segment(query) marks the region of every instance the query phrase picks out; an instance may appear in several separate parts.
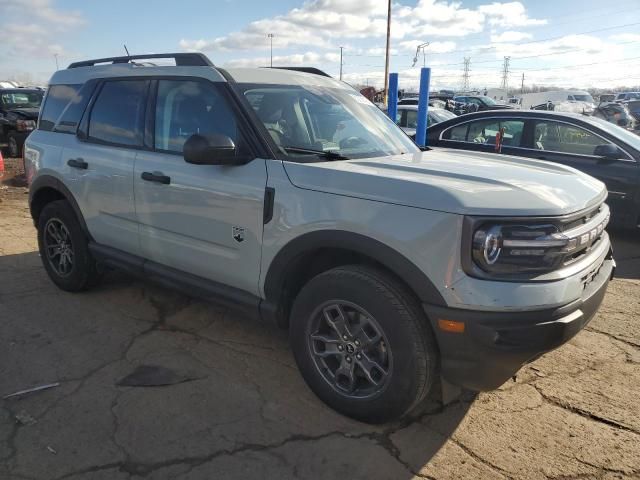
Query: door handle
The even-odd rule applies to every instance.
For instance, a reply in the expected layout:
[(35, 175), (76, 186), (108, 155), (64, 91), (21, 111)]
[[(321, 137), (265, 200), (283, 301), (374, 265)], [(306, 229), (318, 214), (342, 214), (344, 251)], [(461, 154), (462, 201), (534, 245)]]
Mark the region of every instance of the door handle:
[(141, 174), (141, 178), (146, 181), (149, 181), (167, 185), (171, 183), (171, 180), (169, 176), (164, 175), (161, 173), (144, 172)]
[(77, 158), (73, 159), (69, 159), (67, 162), (67, 165), (74, 168), (83, 169), (87, 169), (88, 167), (88, 163), (81, 158)]

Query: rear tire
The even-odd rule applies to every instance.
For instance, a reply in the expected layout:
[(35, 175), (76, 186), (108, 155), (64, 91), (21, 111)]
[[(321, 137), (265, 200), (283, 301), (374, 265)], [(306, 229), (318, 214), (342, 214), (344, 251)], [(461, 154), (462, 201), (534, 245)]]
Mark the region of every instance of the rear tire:
[(290, 321), (290, 341), (297, 364), (306, 382), (319, 398), (332, 408), (345, 415), (369, 423), (381, 423), (407, 416), (421, 404), (430, 391), (436, 377), (437, 363), (437, 349), (433, 334), (416, 298), (396, 279), (375, 268), (357, 265), (334, 268), (315, 277), (306, 284), (294, 301)]
[(38, 240), (40, 255), (45, 269), (51, 280), (61, 289), (70, 292), (82, 291), (98, 283), (101, 277), (95, 260), (88, 249), (88, 240), (70, 204), (65, 200), (60, 200), (49, 203), (45, 206), (40, 214), (38, 221)]

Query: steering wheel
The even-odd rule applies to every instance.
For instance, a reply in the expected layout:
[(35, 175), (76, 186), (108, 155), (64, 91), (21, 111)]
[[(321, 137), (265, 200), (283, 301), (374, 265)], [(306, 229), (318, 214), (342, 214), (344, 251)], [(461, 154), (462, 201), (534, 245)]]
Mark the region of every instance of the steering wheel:
[(339, 143), (340, 148), (343, 149), (354, 148), (356, 147), (368, 143), (363, 138), (355, 136), (351, 136), (341, 140)]

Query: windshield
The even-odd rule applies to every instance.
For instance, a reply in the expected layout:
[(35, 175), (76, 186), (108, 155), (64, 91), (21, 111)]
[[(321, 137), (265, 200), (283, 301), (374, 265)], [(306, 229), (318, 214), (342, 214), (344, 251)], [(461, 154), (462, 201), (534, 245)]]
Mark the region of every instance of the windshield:
[(361, 158), (419, 152), (418, 148), (381, 110), (359, 93), (349, 89), (307, 85), (238, 84), (240, 89), (284, 157), (299, 157), (306, 154), (295, 149), (303, 149), (322, 152), (331, 151), (348, 158)]
[(486, 96), (480, 96), (482, 97), (478, 97), (487, 105), (494, 105), (498, 104), (490, 97)]
[(576, 101), (578, 101), (594, 103), (594, 100), (591, 95), (585, 94), (587, 95), (575, 94), (574, 95), (570, 95), (570, 100), (572, 99)]
[(36, 90), (17, 90), (15, 91), (5, 91), (0, 94), (0, 100), (3, 108), (7, 109), (24, 108), (39, 108), (43, 98), (43, 92)]
[(597, 117), (589, 117), (589, 120), (603, 130), (618, 138), (636, 150), (640, 152), (640, 136), (624, 128)]

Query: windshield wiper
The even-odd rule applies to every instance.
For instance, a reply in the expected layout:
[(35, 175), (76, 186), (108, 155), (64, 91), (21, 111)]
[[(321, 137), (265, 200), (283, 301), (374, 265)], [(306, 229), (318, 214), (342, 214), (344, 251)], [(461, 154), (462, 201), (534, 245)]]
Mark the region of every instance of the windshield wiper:
[(282, 146), (281, 148), (287, 152), (295, 153), (312, 154), (331, 160), (347, 160), (350, 158), (340, 154), (334, 151), (330, 150), (325, 151), (321, 150), (302, 148), (291, 146)]

